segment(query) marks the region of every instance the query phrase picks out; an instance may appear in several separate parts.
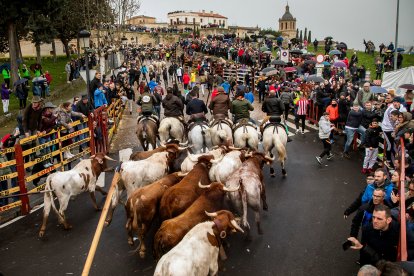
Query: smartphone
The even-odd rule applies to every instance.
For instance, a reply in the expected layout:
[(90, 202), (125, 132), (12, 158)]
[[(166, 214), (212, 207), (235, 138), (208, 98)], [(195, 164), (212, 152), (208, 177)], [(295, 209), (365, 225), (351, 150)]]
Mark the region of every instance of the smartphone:
[(342, 245), (342, 247), (344, 251), (348, 250), (352, 245), (353, 247), (353, 243), (350, 241), (349, 240), (345, 241)]

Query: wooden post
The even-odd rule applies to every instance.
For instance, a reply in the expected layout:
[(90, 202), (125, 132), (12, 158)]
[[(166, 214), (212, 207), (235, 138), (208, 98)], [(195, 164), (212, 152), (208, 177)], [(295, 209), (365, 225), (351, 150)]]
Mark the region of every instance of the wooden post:
[(90, 154), (91, 156), (96, 154), (95, 142), (94, 135), (94, 128), (93, 124), (95, 116), (95, 112), (93, 118), (89, 113), (88, 118), (88, 124), (90, 140), (89, 139)]
[(90, 269), (93, 261), (103, 228), (107, 214), (111, 204), (112, 196), (115, 190), (120, 174), (119, 172), (122, 162), (116, 169), (105, 203), (100, 217), (94, 237), (86, 260), (82, 274), (82, 276), (85, 276), (89, 275)]
[[(16, 143), (14, 147), (15, 148), (16, 170), (18, 174), (17, 178), (19, 187), (20, 189), (20, 194), (24, 194), (27, 193), (27, 189), (25, 183), (25, 175), (24, 160), (22, 146), (18, 143)], [(20, 199), (22, 203), (21, 208), (21, 212), (23, 215), (27, 215), (29, 213), (30, 209), (29, 200), (28, 195), (20, 195)]]

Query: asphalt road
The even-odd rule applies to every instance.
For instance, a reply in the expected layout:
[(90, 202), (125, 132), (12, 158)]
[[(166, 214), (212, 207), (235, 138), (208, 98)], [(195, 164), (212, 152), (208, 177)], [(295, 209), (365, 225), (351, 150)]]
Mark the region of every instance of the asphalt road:
[[(274, 178), (269, 178), (269, 169), (265, 166), (265, 180), (269, 211), (262, 213), (262, 224), (264, 235), (258, 235), (256, 228), (252, 228), (253, 241), (246, 242), (241, 234), (237, 234), (229, 239), (230, 246), (227, 250), (228, 259), (219, 274), (222, 275), (355, 275), (358, 269), (355, 263), (358, 257), (358, 253), (351, 250), (346, 252), (342, 251), (341, 244), (348, 236), (351, 220), (345, 221), (342, 214), (344, 209), (364, 187), (364, 179), (360, 172), (361, 157), (356, 154), (352, 160), (345, 160), (339, 157), (339, 147), (333, 151), (338, 153), (332, 161), (326, 161), (322, 167), (317, 163), (314, 156), (323, 150), (314, 130), (304, 135), (296, 135), (288, 146), (287, 179), (280, 177), (280, 168), (276, 169), (278, 175)], [(42, 211), (38, 211), (0, 230), (0, 271), (5, 275), (80, 275), (99, 219), (99, 213), (95, 212), (86, 193), (69, 202), (67, 215), (74, 228), (68, 231), (57, 225), (57, 218), (53, 213), (50, 217), (45, 239), (37, 238)], [(127, 243), (125, 228), (125, 214), (124, 209), (117, 207), (111, 227), (104, 229), (90, 275), (152, 275), (155, 265), (150, 253), (144, 261), (131, 253), (132, 248)], [(106, 186), (110, 183), (111, 175), (107, 173)], [(104, 199), (97, 193), (97, 199), (103, 204)]]

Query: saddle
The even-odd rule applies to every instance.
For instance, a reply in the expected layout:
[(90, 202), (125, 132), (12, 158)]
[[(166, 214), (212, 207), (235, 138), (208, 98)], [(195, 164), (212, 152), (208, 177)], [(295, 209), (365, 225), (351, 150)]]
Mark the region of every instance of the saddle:
[(233, 127), (232, 132), (233, 130), (233, 133), (239, 128), (243, 127), (244, 128), (244, 132), (247, 132), (246, 127), (249, 126), (254, 127), (252, 128), (257, 129), (257, 126), (252, 123), (247, 119), (240, 119)]
[(192, 121), (188, 123), (187, 128), (187, 132), (190, 132), (195, 126), (200, 125), (203, 131), (204, 131), (204, 129), (209, 127), (208, 122), (204, 120), (199, 120), (201, 121)]
[(264, 131), (265, 130), (269, 127), (274, 126), (275, 128), (274, 127), (274, 132), (278, 133), (278, 126), (280, 126), (285, 132), (285, 125), (281, 124), (283, 123), (273, 122), (268, 122), (263, 128), (262, 135)]
[(210, 128), (215, 127), (213, 126), (219, 125), (219, 129), (221, 129), (221, 125), (222, 123), (227, 125), (231, 128), (233, 127), (233, 123), (231, 122), (232, 121), (223, 116), (223, 118), (214, 118), (210, 123)]
[(146, 119), (151, 121), (155, 123), (157, 125), (159, 125), (159, 118), (155, 115), (151, 114), (153, 115), (140, 115), (137, 119), (137, 123), (139, 123), (144, 120)]

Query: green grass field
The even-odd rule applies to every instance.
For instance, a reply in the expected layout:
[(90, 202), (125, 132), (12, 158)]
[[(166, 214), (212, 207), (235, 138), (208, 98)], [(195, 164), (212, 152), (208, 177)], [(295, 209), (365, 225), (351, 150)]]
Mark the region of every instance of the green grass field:
[[(356, 51), (359, 60), (358, 65), (364, 65), (366, 69), (367, 70), (371, 71), (371, 76), (374, 74), (375, 77), (375, 58), (379, 56), (379, 52), (375, 52), (374, 57), (373, 55), (369, 55), (361, 51)], [(414, 55), (403, 54), (403, 62), (402, 67), (405, 67), (414, 66)], [(353, 54), (354, 50), (350, 48), (347, 52), (347, 56), (349, 60)], [(318, 51), (316, 52), (317, 56), (319, 54), (324, 54), (322, 47), (319, 47)], [(313, 47), (309, 47), (310, 50), (313, 54)], [(276, 56), (276, 51), (273, 51), (273, 55)]]
[[(50, 87), (52, 95), (57, 93), (59, 89), (63, 89), (67, 86), (66, 81), (66, 73), (64, 69), (68, 59), (66, 56), (58, 56), (56, 62), (54, 62), (52, 57), (42, 57), (42, 70), (43, 72), (47, 71), (51, 74), (53, 79)], [(19, 104), (17, 99), (14, 93), (10, 96), (10, 102), (9, 111), (11, 112), (15, 111), (19, 109)], [(36, 63), (35, 58), (25, 58), (24, 62), (28, 68), (31, 64)], [(30, 100), (32, 96), (32, 88), (30, 82), (29, 95), (28, 100)], [(4, 76), (0, 75), (0, 83), (3, 83), (3, 77)], [(0, 63), (7, 62), (9, 60), (2, 59)], [(33, 72), (31, 72), (31, 76), (33, 79)], [(0, 109), (1, 114), (3, 114), (3, 110)]]

